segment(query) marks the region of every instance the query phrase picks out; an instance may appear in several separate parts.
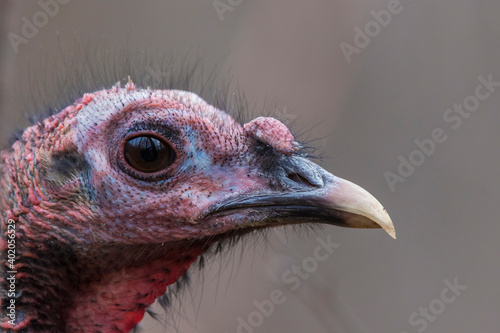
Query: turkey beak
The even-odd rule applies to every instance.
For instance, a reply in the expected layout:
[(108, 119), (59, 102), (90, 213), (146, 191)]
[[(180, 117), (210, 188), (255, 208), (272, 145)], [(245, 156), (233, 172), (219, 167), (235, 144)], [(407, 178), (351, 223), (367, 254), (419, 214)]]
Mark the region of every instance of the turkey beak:
[(349, 181), (333, 175), (313, 162), (301, 157), (292, 157), (291, 159), (285, 160), (280, 164), (284, 172), (280, 177), (289, 188), (286, 195), (290, 198), (284, 202), (297, 208), (295, 216), (315, 218), (318, 222), (353, 228), (383, 228), (391, 237), (396, 238), (395, 229), (392, 221), (386, 210), (376, 198), (363, 188)]
[(282, 187), (282, 191), (276, 191), (261, 183), (256, 191), (245, 192), (213, 205), (204, 217), (211, 217), (232, 216), (237, 219), (239, 228), (254, 227), (262, 227), (289, 224), (306, 223), (321, 223), (353, 228), (383, 228), (391, 237), (396, 238), (395, 228), (387, 212), (378, 200), (363, 188), (349, 181), (333, 175), (305, 158), (294, 157), (278, 164), (277, 170), (274, 174), (275, 179)]
[(329, 207), (334, 210), (340, 213), (340, 218), (343, 223), (342, 226), (356, 228), (381, 228), (387, 232), (390, 236), (396, 239), (396, 232), (392, 221), (389, 215), (385, 209), (377, 199), (367, 191), (358, 185), (339, 177), (334, 177), (333, 181), (329, 185), (325, 186), (325, 191), (324, 195), (319, 196), (318, 200), (321, 206)]

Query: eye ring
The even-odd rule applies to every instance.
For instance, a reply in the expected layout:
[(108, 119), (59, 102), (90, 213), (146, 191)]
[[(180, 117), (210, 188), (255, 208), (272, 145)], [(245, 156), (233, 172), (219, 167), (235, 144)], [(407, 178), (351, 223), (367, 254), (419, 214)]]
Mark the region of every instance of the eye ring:
[(156, 133), (145, 132), (147, 133), (136, 133), (127, 137), (122, 143), (121, 160), (129, 174), (137, 178), (149, 178), (153, 176), (157, 176), (165, 173), (171, 165), (175, 163), (177, 156), (176, 151), (166, 139)]

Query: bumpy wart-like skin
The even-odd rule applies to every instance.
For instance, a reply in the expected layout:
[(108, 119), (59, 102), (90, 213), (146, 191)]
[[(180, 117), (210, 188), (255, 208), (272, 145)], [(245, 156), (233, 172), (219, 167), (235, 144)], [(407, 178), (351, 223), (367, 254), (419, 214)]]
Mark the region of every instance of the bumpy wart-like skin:
[[(244, 126), (246, 130), (225, 113), (209, 105), (195, 94), (176, 90), (157, 91), (136, 89), (130, 82), (125, 88), (117, 87), (85, 95), (59, 113), (26, 130), (10, 149), (0, 152), (1, 232), (0, 248), (3, 254), (0, 264), (5, 272), (0, 276), (1, 302), (0, 326), (4, 331), (25, 332), (128, 332), (141, 320), (147, 307), (187, 271), (191, 263), (216, 240), (210, 237), (234, 229), (233, 221), (212, 219), (209, 224), (203, 223), (203, 216), (214, 202), (231, 198), (235, 192), (258, 192), (259, 188), (279, 188), (285, 185), (272, 181), (258, 160), (261, 155), (256, 142), (263, 142), (289, 157), (298, 147), (286, 126), (271, 118), (260, 118)], [(158, 179), (136, 179), (123, 172), (122, 139), (135, 130), (158, 130), (170, 140), (177, 154), (176, 162)], [(7, 257), (8, 223), (15, 227), (15, 267), (11, 270)], [(7, 271), (16, 270), (15, 297), (7, 297), (10, 284)], [(12, 321), (6, 308), (15, 299), (16, 320)]]
[[(85, 95), (59, 113), (26, 130), (9, 149), (0, 152), (0, 249), (1, 253), (0, 296), (1, 307), (0, 328), (7, 332), (128, 332), (143, 318), (146, 308), (167, 291), (167, 286), (179, 280), (197, 258), (214, 244), (252, 231), (281, 225), (316, 222), (358, 228), (382, 228), (395, 238), (394, 226), (385, 209), (373, 196), (359, 186), (335, 176), (298, 154), (299, 146), (286, 126), (274, 118), (260, 117), (242, 126), (224, 112), (213, 107), (193, 93), (176, 90), (140, 90), (130, 81), (125, 88), (116, 87)], [(145, 169), (131, 162), (129, 147), (139, 137), (159, 138), (170, 149), (169, 162), (158, 169)], [(141, 163), (151, 156), (149, 150), (140, 148)]]

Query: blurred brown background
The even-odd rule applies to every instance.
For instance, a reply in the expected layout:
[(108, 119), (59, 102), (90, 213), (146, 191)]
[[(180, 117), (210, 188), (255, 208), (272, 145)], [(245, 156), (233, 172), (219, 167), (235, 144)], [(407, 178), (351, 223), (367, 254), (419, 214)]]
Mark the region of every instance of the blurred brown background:
[[(84, 47), (105, 43), (110, 50), (138, 52), (146, 48), (152, 53), (201, 51), (206, 69), (222, 64), (221, 74), (230, 69), (250, 101), (275, 100), (281, 118), (295, 121), (298, 131), (313, 127), (308, 136), (320, 139), (314, 143), (327, 157), (322, 164), (336, 175), (355, 181), (371, 192), (386, 206), (396, 226), (398, 238), (395, 242), (381, 231), (349, 230), (330, 226), (309, 235), (278, 230), (270, 232), (270, 241), (247, 247), (241, 257), (239, 251), (226, 260), (211, 260), (202, 274), (195, 274), (191, 286), (167, 318), (167, 326), (149, 318), (142, 323), (143, 332), (238, 332), (238, 317), (248, 321), (256, 309), (254, 303), (268, 299), (272, 289), (282, 289), (287, 301), (275, 307), (274, 312), (244, 332), (445, 332), (498, 332), (500, 304), (499, 269), (500, 208), (499, 197), (500, 87), (481, 103), (455, 130), (443, 118), (447, 110), (474, 95), (479, 75), (500, 83), (500, 2), (496, 0), (472, 1), (459, 0), (421, 1), (402, 0), (397, 7), (395, 1), (299, 0), (244, 1), (240, 0), (132, 1), (67, 0), (39, 31), (16, 51), (6, 36), (10, 31), (21, 36), (24, 17), (31, 21), (42, 8), (37, 1), (0, 1), (0, 80), (4, 87), (1, 96), (0, 137), (5, 140), (15, 128), (27, 125), (23, 109), (18, 106), (30, 91), (21, 89), (34, 80), (39, 85), (50, 84), (50, 72), (60, 66), (52, 55), (63, 53), (82, 40), (89, 42)], [(341, 246), (293, 291), (281, 275), (313, 254), (318, 238), (328, 237)], [(398, 173), (399, 158), (419, 157), (415, 140), (429, 139), (434, 128), (442, 128), (448, 137), (406, 178), (391, 189), (383, 175), (387, 172)], [(341, 50), (342, 41), (355, 47), (355, 27), (362, 29), (371, 28), (369, 44), (352, 54), (349, 63)], [(389, 7), (395, 12), (386, 26), (376, 23), (374, 14)], [(466, 290), (444, 290), (456, 280)], [(225, 4), (227, 11), (218, 14), (214, 4)]]

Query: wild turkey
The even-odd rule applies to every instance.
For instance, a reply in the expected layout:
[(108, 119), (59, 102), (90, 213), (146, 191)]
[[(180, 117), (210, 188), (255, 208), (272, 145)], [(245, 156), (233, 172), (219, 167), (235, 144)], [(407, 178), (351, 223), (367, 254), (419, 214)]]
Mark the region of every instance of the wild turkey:
[(382, 228), (395, 238), (395, 233), (391, 219), (378, 201), (361, 187), (331, 174), (305, 158), (293, 136), (286, 126), (274, 118), (260, 117), (242, 126), (224, 112), (210, 105), (193, 93), (177, 90), (159, 90), (139, 89), (131, 81), (123, 88), (117, 86), (85, 95), (60, 112), (25, 130), (11, 146), (0, 153), (0, 164), (2, 256), (0, 328), (9, 332), (128, 332), (142, 319), (147, 307), (166, 291), (166, 287), (180, 279), (196, 259), (215, 244), (260, 229), (302, 223), (324, 223), (356, 228)]

